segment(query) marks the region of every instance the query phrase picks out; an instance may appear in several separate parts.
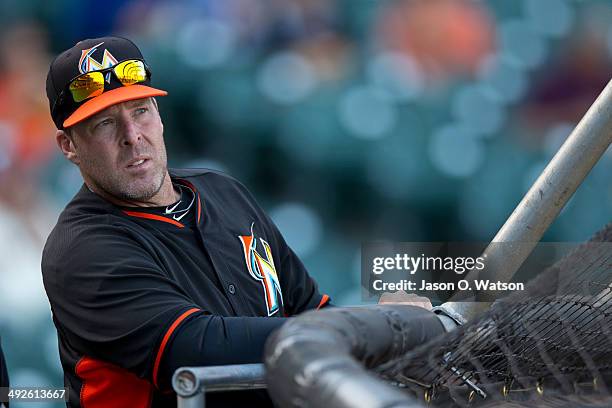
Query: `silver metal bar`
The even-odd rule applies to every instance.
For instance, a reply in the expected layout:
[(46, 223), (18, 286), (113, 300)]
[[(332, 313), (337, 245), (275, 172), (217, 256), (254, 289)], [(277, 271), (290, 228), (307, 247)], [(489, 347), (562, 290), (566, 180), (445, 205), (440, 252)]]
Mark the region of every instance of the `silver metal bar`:
[[(533, 185), (501, 228), (483, 254), (486, 258), (487, 278), (504, 281), (509, 281), (525, 260), (578, 187), (612, 142), (612, 79), (604, 89)], [(441, 308), (461, 315), (468, 320), (490, 307), (490, 302), (446, 302)], [(501, 245), (495, 243), (510, 243)]]
[(249, 389), (261, 389), (266, 388), (265, 377), (265, 366), (261, 364), (245, 364), (214, 366), (194, 367), (183, 367), (176, 370), (173, 376), (172, 381), (173, 387), (178, 394), (188, 396), (203, 388), (207, 392), (212, 392), (227, 391)]
[(205, 392), (232, 391), (254, 389), (262, 389), (266, 388), (265, 377), (265, 368), (263, 364), (241, 364), (239, 365), (207, 366), (203, 367), (182, 367), (176, 370), (172, 379), (172, 386), (178, 397), (177, 402), (178, 408), (203, 408), (205, 405)]

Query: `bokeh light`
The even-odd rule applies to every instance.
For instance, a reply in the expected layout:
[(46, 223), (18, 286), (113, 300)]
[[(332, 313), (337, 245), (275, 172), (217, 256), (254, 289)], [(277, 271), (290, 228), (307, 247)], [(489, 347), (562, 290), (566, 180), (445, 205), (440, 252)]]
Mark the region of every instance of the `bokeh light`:
[(206, 69), (214, 67), (224, 63), (233, 54), (236, 41), (236, 35), (232, 27), (218, 20), (202, 18), (186, 22), (179, 31), (176, 37), (176, 49), (179, 56), (185, 64), (194, 68)]
[(508, 55), (500, 54), (496, 53), (483, 60), (479, 70), (479, 79), (490, 89), (494, 92), (494, 98), (501, 103), (506, 104), (512, 103), (517, 101), (524, 96), (527, 90), (528, 82), (527, 73), (516, 60)]
[(283, 235), (286, 241), (298, 256), (303, 257), (307, 256), (320, 244), (322, 233), (322, 223), (319, 216), (311, 209), (299, 203), (283, 203), (271, 210), (270, 216), (277, 226)]
[(339, 113), (340, 121), (347, 131), (352, 135), (358, 138), (371, 140), (382, 138), (391, 131), (397, 120), (397, 112), (390, 96), (388, 92), (378, 87), (368, 86), (361, 86), (349, 89), (342, 97), (339, 103)]
[(429, 149), (430, 159), (436, 168), (442, 173), (448, 176), (458, 178), (465, 178), (470, 176), (477, 170), (483, 159), (484, 155), (484, 148), (481, 141), (469, 134), (464, 128), (457, 126), (449, 125), (434, 132)]
[(574, 19), (574, 14), (573, 7), (568, 0), (524, 0), (525, 13), (532, 28), (545, 35), (555, 38), (561, 37), (569, 32)]
[(452, 110), (455, 117), (467, 131), (475, 135), (489, 135), (498, 131), (502, 125), (504, 117), (504, 110), (500, 104), (495, 92), (490, 88), (481, 84), (476, 85), (461, 87), (452, 103)]
[(405, 54), (388, 52), (384, 52), (377, 55), (369, 62), (367, 68), (370, 81), (374, 84), (384, 89), (396, 100), (402, 102), (413, 100), (421, 94), (425, 85), (423, 76), (418, 66), (412, 58)]
[(285, 53), (274, 54), (263, 63), (257, 76), (257, 80), (260, 91), (267, 97), (276, 103), (285, 104), (291, 104), (299, 101), (306, 97), (315, 88), (317, 81), (316, 75), (309, 62), (303, 57), (297, 53), (293, 52), (283, 52)]
[(541, 35), (529, 24), (525, 20), (516, 19), (507, 21), (501, 23), (498, 29), (498, 33), (501, 53), (510, 57), (518, 64), (528, 69), (532, 69), (543, 63), (547, 53), (547, 46), (545, 41)]

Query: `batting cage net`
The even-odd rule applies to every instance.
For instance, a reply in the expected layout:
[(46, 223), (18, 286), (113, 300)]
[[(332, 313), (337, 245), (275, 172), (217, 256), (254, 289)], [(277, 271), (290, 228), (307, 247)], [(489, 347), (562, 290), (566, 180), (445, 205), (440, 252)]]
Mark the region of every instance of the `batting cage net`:
[(378, 375), (418, 396), (420, 400), (431, 406), (518, 407), (612, 407), (612, 224), (609, 224), (589, 241), (579, 246), (527, 285), (526, 290), (498, 301), (482, 316), (401, 356), (388, 361), (374, 368)]

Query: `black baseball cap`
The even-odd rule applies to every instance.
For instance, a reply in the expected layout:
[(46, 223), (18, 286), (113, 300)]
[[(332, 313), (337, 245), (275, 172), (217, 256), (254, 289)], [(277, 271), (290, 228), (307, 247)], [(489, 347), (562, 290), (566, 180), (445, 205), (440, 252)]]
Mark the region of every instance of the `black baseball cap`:
[(104, 37), (80, 41), (74, 46), (58, 55), (51, 63), (46, 82), (46, 91), (49, 101), (52, 119), (59, 130), (69, 127), (115, 104), (130, 100), (156, 96), (166, 96), (167, 92), (150, 86), (150, 70), (147, 65), (148, 74), (145, 81), (129, 86), (123, 86), (113, 75), (109, 75), (110, 82), (104, 84), (104, 90), (101, 94), (78, 103), (74, 101), (67, 89), (71, 81), (80, 75), (92, 71), (109, 68), (125, 60), (135, 59), (144, 61), (142, 54), (136, 45), (130, 40), (119, 37)]

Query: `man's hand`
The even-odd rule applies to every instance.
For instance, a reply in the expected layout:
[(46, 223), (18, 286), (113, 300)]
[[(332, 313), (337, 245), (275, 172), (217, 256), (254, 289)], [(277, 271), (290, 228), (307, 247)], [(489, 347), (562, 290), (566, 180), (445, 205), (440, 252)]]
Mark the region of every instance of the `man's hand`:
[(411, 293), (410, 294), (400, 290), (394, 293), (387, 292), (383, 293), (379, 300), (378, 304), (400, 304), (411, 305), (421, 307), (428, 310), (431, 310), (433, 306), (428, 298), (419, 296), (415, 294)]

